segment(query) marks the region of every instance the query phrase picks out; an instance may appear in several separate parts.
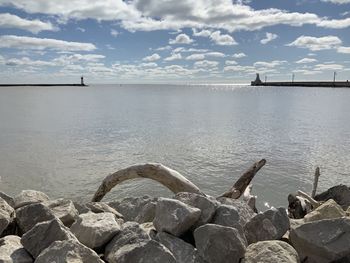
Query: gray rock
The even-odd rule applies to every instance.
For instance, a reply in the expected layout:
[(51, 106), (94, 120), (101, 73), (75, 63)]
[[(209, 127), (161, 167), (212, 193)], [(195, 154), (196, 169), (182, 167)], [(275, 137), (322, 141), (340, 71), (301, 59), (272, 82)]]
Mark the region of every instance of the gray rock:
[(82, 214), (87, 213), (91, 211), (88, 207), (85, 206), (87, 205), (77, 202), (73, 202), (73, 203), (79, 214)]
[(139, 214), (136, 216), (135, 221), (139, 223), (144, 223), (151, 222), (153, 221), (155, 216), (156, 206), (157, 202), (153, 201), (150, 201), (141, 208)]
[(240, 200), (229, 198), (224, 197), (220, 197), (216, 199), (222, 204), (224, 205), (228, 205), (232, 206), (236, 208), (240, 216), (240, 224), (242, 227), (253, 218), (256, 214), (248, 205), (246, 202)]
[(350, 218), (345, 218), (329, 219), (316, 221), (304, 224), (291, 230), (290, 233), (290, 240), (293, 246), (297, 251), (302, 261), (307, 257), (308, 263), (322, 263), (335, 261), (350, 255)]
[(156, 208), (156, 214), (153, 223), (155, 227), (158, 232), (167, 232), (175, 236), (179, 236), (183, 234), (193, 226), (197, 222), (200, 217), (201, 213), (200, 209), (189, 206), (184, 203), (177, 200), (165, 198), (159, 198)]
[(128, 245), (136, 243), (145, 242), (143, 241), (151, 240), (151, 238), (145, 229), (136, 222), (126, 222), (126, 223), (122, 225), (122, 229), (121, 230), (108, 244), (105, 249), (105, 257), (109, 263), (111, 259), (112, 260), (113, 255), (122, 247)]
[(205, 224), (210, 222), (212, 219), (215, 213), (218, 203), (215, 198), (209, 196), (205, 196), (194, 193), (182, 192), (175, 195), (175, 199), (176, 199), (184, 203), (197, 208), (201, 210), (201, 215), (194, 227), (197, 227)]
[[(152, 211), (147, 211), (153, 208), (153, 216), (154, 218), (154, 206), (158, 200), (149, 196), (144, 196), (142, 197), (131, 197), (125, 198), (120, 201), (113, 202), (109, 202), (108, 205), (115, 209), (123, 215), (125, 221), (135, 221), (141, 223), (148, 222), (152, 222), (153, 218), (146, 218), (152, 215)], [(147, 205), (151, 203), (154, 205)]]
[(16, 221), (23, 234), (24, 233), (28, 231), (38, 223), (54, 219), (55, 217), (54, 215), (49, 208), (41, 203), (32, 203), (34, 204), (27, 205), (16, 209)]
[(283, 208), (276, 209), (272, 209), (268, 210), (261, 214), (259, 214), (252, 218), (244, 227), (244, 232), (246, 237), (249, 244), (254, 243), (260, 241), (270, 240), (281, 239), (282, 237), (287, 231), (290, 227), (289, 219), (285, 209)]
[(195, 261), (195, 249), (191, 244), (187, 243), (181, 239), (173, 236), (164, 232), (159, 232), (156, 237), (157, 242), (158, 241), (166, 247), (168, 248), (175, 258), (177, 263), (194, 263)]
[(318, 201), (326, 201), (330, 199), (332, 199), (338, 204), (345, 210), (350, 206), (350, 188), (345, 185), (337, 185), (320, 194), (316, 195), (314, 199)]
[(46, 201), (49, 201), (49, 197), (44, 193), (39, 191), (31, 190), (23, 190), (14, 198), (15, 206), (14, 205), (15, 209), (16, 209), (29, 204), (38, 203)]
[(293, 247), (285, 242), (277, 240), (271, 241), (262, 241), (252, 244), (248, 246), (245, 253), (245, 257), (242, 263), (298, 263), (300, 262), (298, 254)]
[(0, 197), (6, 201), (10, 206), (14, 208), (15, 202), (14, 204), (14, 199), (10, 196), (5, 193), (0, 191)]
[(96, 252), (76, 241), (72, 240), (66, 240), (62, 241), (56, 241), (52, 243), (49, 247), (42, 251), (38, 257), (36, 258), (35, 263), (48, 263), (50, 262), (55, 263), (68, 263), (66, 262), (83, 263), (87, 262), (90, 263), (103, 263), (103, 262), (96, 253)]
[(78, 216), (79, 214), (72, 201), (71, 200), (63, 199), (58, 199), (52, 201), (44, 202), (44, 204), (48, 206), (55, 216), (61, 220), (65, 226), (70, 227)]
[(236, 208), (232, 206), (228, 205), (220, 205), (216, 210), (216, 212), (212, 222), (214, 224), (231, 227), (236, 228), (239, 232), (240, 234), (244, 236), (243, 226), (240, 223), (240, 216)]
[(140, 227), (144, 229), (146, 232), (151, 238), (151, 239), (155, 239), (157, 234), (157, 232), (152, 222), (148, 222), (140, 224)]
[(149, 240), (147, 241), (143, 241), (139, 243), (135, 243), (128, 245), (126, 245), (117, 250), (115, 254), (111, 255), (108, 261), (110, 263), (170, 263), (176, 263), (175, 259), (171, 252), (163, 245), (153, 240)]
[(118, 218), (123, 218), (123, 215), (117, 211), (116, 210), (105, 203), (101, 202), (89, 202), (91, 203), (86, 203), (85, 206), (93, 212), (96, 213), (102, 213), (107, 212), (112, 213)]
[(5, 200), (0, 197), (0, 235), (4, 232), (9, 225), (13, 222), (14, 210)]
[(213, 224), (207, 224), (198, 228), (194, 232), (195, 243), (200, 257), (209, 263), (238, 263), (244, 256), (246, 246), (246, 242), (244, 238), (239, 234), (238, 230), (234, 228), (221, 226)]
[(45, 249), (51, 245), (55, 241), (69, 240), (70, 239), (76, 240), (75, 236), (69, 231), (69, 229), (64, 226), (61, 221), (57, 219), (53, 219), (53, 220), (40, 223), (36, 224), (33, 228), (24, 234), (21, 239), (21, 242), (25, 249), (35, 258)]
[(107, 243), (120, 231), (120, 227), (115, 218), (114, 214), (110, 213), (94, 213), (91, 212), (80, 215), (70, 229), (80, 242), (90, 248), (95, 249), (101, 247)]
[(343, 217), (346, 215), (345, 211), (343, 210), (341, 206), (336, 203), (333, 199), (330, 199), (324, 203), (306, 215), (305, 214), (304, 221), (306, 222), (317, 221), (315, 220), (329, 219)]
[(23, 247), (21, 243), (21, 238), (17, 236), (10, 235), (4, 237), (0, 239), (0, 262), (7, 263), (32, 263), (33, 261), (32, 257), (29, 254)]

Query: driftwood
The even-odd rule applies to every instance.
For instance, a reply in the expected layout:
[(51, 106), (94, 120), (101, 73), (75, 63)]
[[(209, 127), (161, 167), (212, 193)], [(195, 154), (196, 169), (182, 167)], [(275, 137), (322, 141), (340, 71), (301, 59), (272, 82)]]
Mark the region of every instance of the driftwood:
[(243, 200), (247, 203), (249, 207), (251, 207), (254, 212), (258, 213), (258, 211), (256, 207), (256, 198), (258, 197), (251, 194), (252, 188), (252, 184), (250, 184), (246, 189), (244, 192), (243, 196)]
[(311, 197), (314, 198), (316, 194), (318, 182), (320, 174), (320, 170), (318, 166), (315, 171), (313, 186), (312, 193), (311, 192)]
[(114, 173), (109, 175), (105, 178), (93, 197), (92, 202), (96, 202), (101, 201), (104, 196), (114, 187), (122, 182), (130, 179), (141, 178), (147, 178), (152, 179), (162, 184), (175, 193), (182, 192), (191, 192), (196, 193), (203, 194), (199, 188), (178, 172), (167, 167), (161, 164), (151, 163), (147, 163), (149, 164), (134, 165), (124, 169), (118, 171)]
[(306, 193), (300, 190), (298, 190), (297, 193), (297, 195), (303, 198), (308, 202), (310, 203), (313, 209), (314, 209), (320, 206), (322, 203), (317, 201), (310, 196)]
[(235, 183), (227, 192), (223, 193), (220, 197), (226, 197), (234, 199), (238, 199), (244, 192), (254, 177), (257, 172), (266, 164), (266, 160), (262, 159), (249, 168)]

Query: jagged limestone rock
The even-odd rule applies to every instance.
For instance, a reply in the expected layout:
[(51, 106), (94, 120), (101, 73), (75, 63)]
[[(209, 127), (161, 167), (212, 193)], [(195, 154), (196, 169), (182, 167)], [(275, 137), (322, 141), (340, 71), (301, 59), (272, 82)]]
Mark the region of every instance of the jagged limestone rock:
[(0, 191), (0, 197), (6, 201), (10, 206), (14, 208), (15, 205), (14, 200), (13, 198), (5, 193)]
[(9, 235), (0, 239), (0, 262), (7, 263), (32, 263), (33, 259), (30, 255), (23, 247), (21, 243), (21, 239), (19, 236)]
[(55, 216), (61, 220), (65, 226), (70, 227), (78, 216), (79, 214), (72, 201), (70, 200), (65, 199), (61, 198), (61, 199), (54, 200), (52, 201), (44, 202), (44, 204), (48, 206)]
[(195, 208), (177, 200), (165, 198), (160, 198), (157, 203), (156, 214), (153, 223), (155, 227), (158, 232), (167, 232), (175, 236), (179, 236), (183, 234), (193, 226), (199, 219), (201, 214), (201, 209)]
[(38, 257), (36, 258), (35, 263), (50, 263), (48, 262), (57, 263), (65, 263), (69, 262), (80, 263), (102, 263), (105, 261), (102, 261), (95, 251), (87, 247), (75, 240), (66, 240), (62, 241), (56, 241), (52, 243), (49, 247), (42, 251)]
[(14, 197), (15, 206), (15, 210), (16, 209), (29, 204), (38, 203), (46, 201), (49, 201), (49, 197), (44, 193), (39, 191), (31, 190), (24, 190)]
[(226, 205), (220, 205), (216, 210), (215, 216), (214, 217), (211, 223), (219, 225), (231, 227), (235, 228), (244, 236), (243, 226), (240, 223), (240, 216), (237, 210), (234, 206)]
[(118, 218), (123, 218), (123, 215), (113, 208), (108, 205), (108, 204), (101, 202), (90, 202), (85, 204), (85, 206), (93, 212), (95, 213), (99, 213), (108, 212), (112, 213)]
[(8, 226), (12, 223), (14, 214), (14, 210), (5, 200), (0, 197), (0, 236)]
[(342, 207), (336, 203), (333, 199), (330, 199), (314, 210), (309, 213), (304, 217), (304, 221), (306, 222), (310, 222), (318, 220), (327, 219), (337, 218), (345, 216), (346, 214)]
[(88, 212), (90, 213), (81, 214), (77, 219), (70, 229), (80, 242), (90, 248), (95, 249), (101, 247), (107, 243), (120, 231), (120, 227), (115, 218), (115, 214), (104, 212), (106, 213), (98, 213)]
[(206, 224), (196, 229), (194, 232), (195, 243), (200, 257), (209, 263), (239, 263), (241, 258), (243, 258), (247, 244), (245, 238), (241, 236), (237, 229), (213, 224)]

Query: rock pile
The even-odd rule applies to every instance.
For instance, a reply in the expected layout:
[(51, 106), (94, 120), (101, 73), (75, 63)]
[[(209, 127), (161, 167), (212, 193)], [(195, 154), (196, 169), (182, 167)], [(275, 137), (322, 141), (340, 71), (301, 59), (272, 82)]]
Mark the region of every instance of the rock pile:
[(347, 203), (337, 195), (337, 200), (330, 199), (301, 219), (289, 219), (285, 208), (270, 209), (262, 213), (255, 213), (248, 204), (242, 201), (224, 197), (216, 198), (194, 193), (181, 192), (170, 198), (135, 197), (107, 203), (103, 202), (94, 202), (79, 204), (66, 199), (50, 200), (46, 194), (26, 189), (13, 198), (0, 192), (0, 262), (28, 263), (33, 262), (64, 262), (155, 263), (259, 263), (296, 263), (350, 262), (350, 221)]

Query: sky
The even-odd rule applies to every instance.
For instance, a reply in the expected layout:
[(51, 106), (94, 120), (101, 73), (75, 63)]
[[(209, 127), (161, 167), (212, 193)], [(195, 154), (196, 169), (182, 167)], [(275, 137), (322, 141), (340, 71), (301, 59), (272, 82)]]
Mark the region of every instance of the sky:
[(267, 81), (280, 80), (290, 80), (295, 74), (295, 81), (308, 80), (332, 80), (335, 71), (337, 80), (350, 80), (350, 0), (159, 0), (94, 0), (0, 0), (0, 83), (52, 83), (79, 82), (82, 74), (88, 83), (248, 83), (255, 78), (255, 73), (260, 73), (262, 80), (266, 75)]

